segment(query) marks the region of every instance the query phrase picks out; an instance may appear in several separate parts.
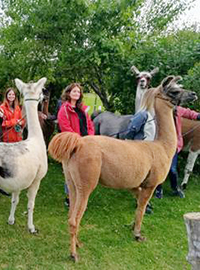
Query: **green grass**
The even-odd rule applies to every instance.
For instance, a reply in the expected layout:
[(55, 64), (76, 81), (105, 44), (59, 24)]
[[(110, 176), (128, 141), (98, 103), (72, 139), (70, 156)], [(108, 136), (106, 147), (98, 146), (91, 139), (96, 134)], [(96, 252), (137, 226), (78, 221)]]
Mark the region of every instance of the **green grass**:
[(26, 207), (27, 202), (26, 193), (22, 192), (16, 214), (16, 221), (15, 225), (11, 226), (7, 224), (10, 207), (10, 199), (4, 196), (0, 196), (1, 209), (0, 214), (0, 269), (15, 270), (19, 269), (28, 270), (62, 270), (66, 269), (87, 270), (130, 270), (183, 270), (189, 270), (190, 266), (185, 259), (188, 252), (187, 236), (183, 216), (184, 213), (196, 211), (200, 211), (199, 193), (200, 183), (197, 176), (191, 178), (186, 193), (186, 198), (182, 199), (171, 197), (168, 180), (164, 186), (164, 198), (160, 200), (155, 198), (151, 199), (155, 210), (152, 215), (145, 215), (142, 228), (143, 234), (147, 237), (147, 241), (143, 243), (139, 243), (134, 240), (129, 226), (125, 226), (130, 223), (134, 215), (135, 206), (135, 202), (131, 195), (126, 191), (117, 191), (99, 186), (96, 189), (91, 195), (87, 209), (81, 223), (80, 234), (79, 232), (80, 239), (84, 244), (83, 248), (79, 249), (80, 261), (75, 265), (69, 258), (69, 237), (67, 221), (68, 210), (64, 205), (64, 179), (60, 164), (50, 161), (48, 173), (42, 181), (36, 200), (34, 219), (35, 226), (39, 229), (39, 234), (35, 236), (28, 233), (26, 225), (27, 224)]

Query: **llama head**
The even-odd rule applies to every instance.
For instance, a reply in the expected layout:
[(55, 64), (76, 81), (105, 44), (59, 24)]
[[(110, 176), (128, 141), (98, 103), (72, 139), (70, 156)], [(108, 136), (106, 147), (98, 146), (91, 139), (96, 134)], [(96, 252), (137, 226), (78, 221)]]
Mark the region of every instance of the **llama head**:
[(178, 80), (179, 82), (182, 78), (179, 76), (168, 76), (161, 82), (162, 91), (164, 94), (173, 105), (179, 105), (184, 104), (184, 103), (193, 101), (197, 99), (197, 96), (195, 92), (185, 90), (181, 84), (178, 84)]
[(39, 81), (35, 83), (31, 82), (29, 83), (25, 83), (21, 80), (17, 78), (15, 80), (16, 87), (17, 87), (19, 91), (23, 96), (26, 99), (37, 99), (39, 101), (42, 97), (43, 96), (42, 92), (47, 79), (44, 77), (39, 80)]
[(135, 66), (132, 66), (131, 69), (132, 72), (136, 74), (137, 82), (137, 86), (142, 89), (147, 89), (149, 87), (150, 83), (150, 82), (152, 78), (159, 70), (159, 68), (157, 67), (152, 70), (153, 71), (147, 72), (149, 71), (144, 71), (140, 72)]

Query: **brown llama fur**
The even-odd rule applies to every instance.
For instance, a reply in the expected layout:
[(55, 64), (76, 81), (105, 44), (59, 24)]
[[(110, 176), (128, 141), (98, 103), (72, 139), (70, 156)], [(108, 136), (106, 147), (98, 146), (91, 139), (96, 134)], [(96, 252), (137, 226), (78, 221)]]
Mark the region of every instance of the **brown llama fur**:
[(185, 91), (175, 83), (180, 77), (171, 76), (164, 79), (160, 86), (152, 91), (148, 91), (147, 97), (155, 100), (155, 110), (158, 129), (157, 139), (153, 142), (143, 141), (124, 141), (104, 136), (89, 136), (81, 137), (74, 133), (63, 132), (54, 136), (49, 145), (49, 152), (52, 157), (62, 163), (69, 190), (70, 207), (69, 214), (70, 248), (72, 257), (76, 262), (78, 258), (76, 247), (81, 245), (78, 239), (78, 231), (81, 220), (87, 206), (89, 196), (99, 182), (104, 186), (117, 189), (127, 189), (137, 197), (137, 206), (135, 218), (135, 223), (133, 227), (135, 238), (139, 241), (145, 240), (140, 234), (142, 221), (146, 206), (158, 184), (162, 183), (165, 179), (168, 173), (172, 159), (175, 153), (177, 144), (177, 139), (173, 116), (173, 108), (172, 101), (175, 104), (183, 100), (194, 99), (194, 93), (192, 98), (192, 93)]

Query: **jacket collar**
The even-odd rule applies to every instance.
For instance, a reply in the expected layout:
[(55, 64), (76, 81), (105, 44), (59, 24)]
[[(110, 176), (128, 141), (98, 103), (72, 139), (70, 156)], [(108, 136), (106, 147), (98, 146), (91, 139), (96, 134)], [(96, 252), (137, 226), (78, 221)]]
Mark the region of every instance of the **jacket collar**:
[[(74, 107), (72, 107), (71, 103), (67, 101), (62, 104), (67, 107), (67, 108), (73, 112), (75, 112), (74, 109)], [(87, 106), (83, 104), (82, 103), (81, 109), (84, 111), (87, 109)]]

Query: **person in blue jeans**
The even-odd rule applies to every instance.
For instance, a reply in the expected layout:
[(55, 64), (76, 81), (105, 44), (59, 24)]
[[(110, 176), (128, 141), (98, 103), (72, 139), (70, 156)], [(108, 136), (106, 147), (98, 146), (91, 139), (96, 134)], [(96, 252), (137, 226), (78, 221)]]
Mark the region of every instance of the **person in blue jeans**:
[[(200, 113), (197, 112), (188, 108), (180, 107), (182, 106), (177, 106), (174, 110), (174, 116), (176, 129), (177, 135), (177, 150), (173, 158), (169, 173), (169, 178), (172, 191), (172, 195), (177, 196), (180, 198), (184, 198), (186, 196), (185, 195), (181, 189), (178, 184), (178, 173), (177, 169), (178, 161), (178, 153), (182, 150), (183, 146), (183, 140), (181, 126), (181, 117), (194, 120), (200, 120)], [(163, 197), (163, 192), (162, 185), (158, 185), (156, 189), (155, 196), (160, 199)]]

